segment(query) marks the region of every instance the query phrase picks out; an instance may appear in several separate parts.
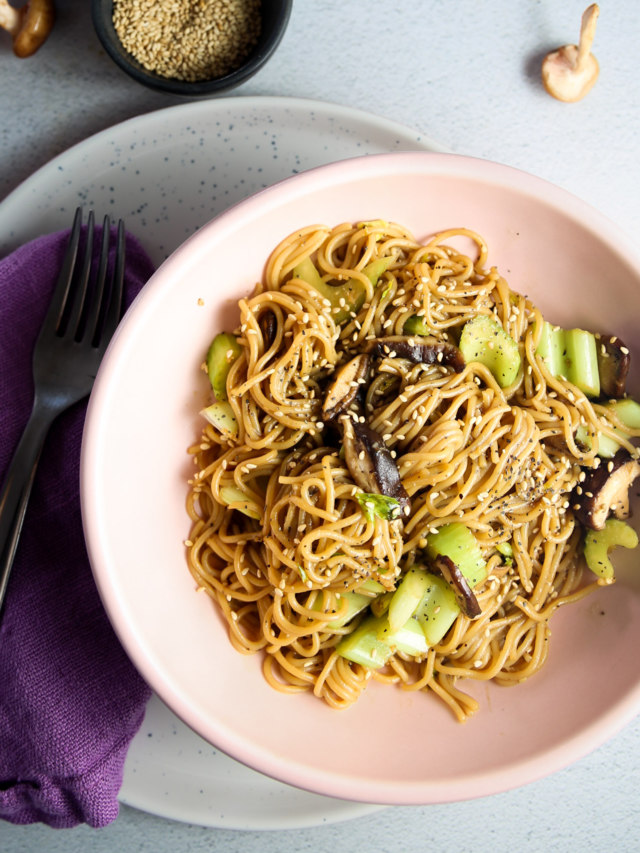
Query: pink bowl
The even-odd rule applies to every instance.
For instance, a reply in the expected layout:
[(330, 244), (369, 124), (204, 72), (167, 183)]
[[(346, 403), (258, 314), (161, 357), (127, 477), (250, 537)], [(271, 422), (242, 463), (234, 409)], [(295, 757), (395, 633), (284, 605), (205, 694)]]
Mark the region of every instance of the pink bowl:
[[(196, 732), (239, 761), (280, 780), (321, 794), (372, 803), (428, 804), (488, 795), (540, 778), (587, 754), (632, 719), (640, 711), (640, 576), (633, 552), (616, 552), (617, 584), (555, 614), (550, 659), (540, 675), (513, 689), (478, 684), (469, 688), (482, 704), (479, 713), (460, 726), (439, 703), (428, 697), (371, 684), (355, 708), (337, 713), (310, 696), (286, 696), (273, 691), (262, 678), (259, 658), (242, 657), (233, 650), (211, 600), (197, 593), (186, 565), (183, 542), (190, 530), (184, 503), (192, 467), (185, 451), (201, 428), (198, 413), (208, 396), (200, 365), (213, 333), (234, 321), (236, 298), (251, 291), (271, 250), (283, 237), (303, 225), (384, 218), (408, 226), (419, 238), (449, 227), (464, 226), (479, 231), (489, 241), (490, 257), (514, 288), (531, 296), (554, 322), (612, 331), (631, 343), (640, 338), (640, 255), (608, 220), (575, 197), (528, 174), (485, 161), (431, 153), (396, 153), (340, 162), (293, 177), (239, 204), (202, 228), (163, 264), (126, 315), (103, 363), (90, 402), (83, 445), (81, 479), (83, 515), (90, 558), (105, 608), (128, 654), (158, 696)], [(639, 385), (637, 369), (631, 387)]]

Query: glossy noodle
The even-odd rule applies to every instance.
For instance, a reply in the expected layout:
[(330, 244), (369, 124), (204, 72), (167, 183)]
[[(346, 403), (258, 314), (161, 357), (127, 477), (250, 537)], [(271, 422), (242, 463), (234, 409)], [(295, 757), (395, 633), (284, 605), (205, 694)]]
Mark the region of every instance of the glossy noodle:
[[(228, 352), (224, 399), (226, 425), (208, 423), (190, 451), (196, 464), (187, 507), (193, 525), (187, 542), (189, 566), (197, 585), (213, 598), (228, 625), (230, 641), (240, 654), (262, 654), (264, 675), (273, 688), (286, 692), (311, 691), (335, 709), (350, 707), (372, 680), (435, 695), (462, 721), (477, 710), (478, 702), (464, 690), (464, 679), (513, 685), (534, 675), (548, 659), (551, 615), (562, 605), (578, 600), (601, 583), (582, 566), (581, 529), (573, 510), (585, 469), (598, 466), (598, 434), (615, 434), (601, 407), (568, 381), (551, 373), (537, 352), (544, 318), (528, 297), (515, 292), (488, 261), (489, 249), (480, 235), (464, 229), (443, 232), (422, 243), (400, 225), (377, 222), (305, 227), (283, 241), (269, 257), (262, 280), (239, 305), (236, 352)], [(472, 618), (462, 608), (442, 638), (414, 655), (396, 646), (381, 666), (365, 666), (342, 655), (337, 648), (371, 613), (383, 619), (394, 591), (412, 566), (439, 574), (428, 539), (454, 523), (471, 531), (483, 558), (483, 578), (468, 582), (480, 611)], [(488, 316), (516, 343), (520, 359), (514, 380), (506, 383), (485, 363), (449, 363), (446, 346), (457, 353), (462, 327), (476, 316)], [(399, 479), (385, 505), (395, 512), (371, 512), (367, 495), (381, 490), (364, 488), (353, 470), (366, 452), (349, 453), (349, 442), (362, 424), (378, 442), (376, 456), (394, 466)], [(336, 418), (327, 417), (327, 397), (341, 368), (350, 363), (365, 369), (335, 396), (338, 408), (349, 398), (348, 407)], [(367, 597), (372, 581), (371, 608), (343, 621), (348, 594), (358, 589)], [(405, 358), (398, 339), (432, 346), (432, 361)], [(576, 441), (578, 426), (591, 437), (590, 448)], [(313, 281), (313, 270), (323, 279), (324, 290)]]

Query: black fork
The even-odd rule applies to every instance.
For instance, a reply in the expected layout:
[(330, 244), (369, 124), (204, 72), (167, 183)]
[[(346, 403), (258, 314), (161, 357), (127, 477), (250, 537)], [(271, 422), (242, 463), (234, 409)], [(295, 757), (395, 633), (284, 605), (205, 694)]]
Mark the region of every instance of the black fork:
[(77, 208), (61, 271), (33, 353), (34, 400), (31, 413), (8, 469), (0, 496), (0, 614), (2, 608), (29, 498), (42, 448), (50, 426), (57, 416), (90, 393), (101, 359), (122, 315), (125, 251), (124, 223), (119, 219), (116, 239), (115, 260), (111, 274), (107, 276), (111, 231), (109, 216), (104, 218), (101, 247), (97, 266), (92, 265), (94, 234), (94, 214), (89, 211), (82, 257), (79, 252), (83, 210)]

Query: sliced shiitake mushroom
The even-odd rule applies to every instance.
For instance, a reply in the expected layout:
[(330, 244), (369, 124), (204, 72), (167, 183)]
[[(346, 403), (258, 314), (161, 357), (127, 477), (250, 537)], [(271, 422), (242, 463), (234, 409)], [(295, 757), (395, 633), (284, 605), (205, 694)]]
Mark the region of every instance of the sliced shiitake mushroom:
[(591, 52), (599, 10), (598, 4), (593, 3), (583, 13), (578, 45), (569, 44), (549, 53), (544, 59), (541, 71), (543, 84), (547, 92), (559, 100), (565, 102), (576, 102), (585, 96), (594, 85), (599, 75), (599, 64)]
[(478, 601), (473, 591), (470, 587), (467, 580), (455, 563), (447, 555), (438, 555), (434, 560), (434, 566), (439, 570), (454, 592), (458, 603), (462, 611), (468, 618), (473, 619), (477, 618), (481, 613), (481, 609)]
[(369, 341), (367, 345), (367, 351), (376, 356), (384, 358), (388, 356), (406, 359), (414, 363), (432, 364), (437, 363), (449, 365), (457, 372), (463, 372), (465, 365), (465, 360), (460, 350), (454, 345), (432, 336), (388, 336)]
[(402, 517), (410, 513), (410, 499), (402, 483), (396, 463), (382, 438), (373, 430), (365, 424), (353, 421), (348, 415), (342, 415), (339, 420), (343, 430), (343, 441), (346, 463), (354, 482), (366, 492), (385, 495), (396, 499), (400, 505)]
[(278, 323), (275, 314), (270, 310), (261, 313), (259, 320), (259, 326), (262, 333), (265, 349), (268, 349), (273, 343), (276, 337)]
[(355, 401), (362, 385), (368, 374), (370, 362), (370, 355), (362, 353), (341, 366), (336, 372), (331, 383), (328, 388), (325, 397), (322, 410), (322, 416), (325, 421), (331, 421), (346, 413)]
[(588, 471), (584, 480), (574, 491), (572, 505), (577, 518), (586, 528), (601, 530), (610, 514), (620, 519), (629, 517), (629, 488), (640, 472), (640, 463), (626, 449), (621, 448), (609, 462)]
[(630, 351), (618, 337), (601, 337), (598, 342), (597, 359), (601, 394), (610, 398), (620, 398), (624, 396), (626, 389), (626, 382), (630, 367)]

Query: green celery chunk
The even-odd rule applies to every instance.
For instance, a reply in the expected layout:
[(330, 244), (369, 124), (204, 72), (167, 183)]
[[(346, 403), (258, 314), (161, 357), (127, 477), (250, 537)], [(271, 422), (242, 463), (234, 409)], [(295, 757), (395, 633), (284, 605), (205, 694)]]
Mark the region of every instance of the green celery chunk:
[(378, 630), (386, 620), (386, 616), (377, 617), (369, 616), (350, 634), (340, 641), (336, 649), (338, 654), (347, 659), (368, 668), (376, 669), (384, 666), (392, 653), (390, 646), (385, 641), (378, 638)]
[(424, 317), (417, 315), (411, 315), (405, 322), (403, 328), (403, 333), (409, 335), (430, 336), (432, 333), (425, 321)]
[(200, 414), (225, 437), (237, 437), (239, 430), (238, 422), (230, 404), (226, 401), (219, 400), (201, 410)]
[[(361, 584), (357, 590), (341, 593), (340, 600), (340, 610), (338, 616), (326, 624), (329, 629), (341, 628), (353, 619), (358, 614), (371, 605), (374, 600), (385, 592), (385, 588), (375, 580), (369, 579)], [(320, 610), (322, 606), (322, 596), (317, 596), (312, 609)]]
[(398, 518), (401, 514), (401, 508), (397, 499), (389, 496), (378, 494), (363, 492), (356, 494), (356, 498), (366, 518), (372, 523), (376, 516), (383, 520), (392, 520)]
[(600, 393), (600, 386), (596, 339), (592, 333), (579, 329), (565, 330), (565, 363), (567, 367), (567, 379), (579, 388), (589, 397), (598, 397)]
[(485, 579), (487, 575), (486, 562), (483, 557), (481, 549), (472, 531), (461, 522), (451, 522), (428, 534), (426, 550), (428, 556), (433, 560), (439, 555), (448, 556), (462, 573), (472, 588)]
[(325, 291), (330, 287), (322, 278), (310, 256), (308, 256), (299, 262), (293, 269), (293, 277), (302, 279), (324, 295)]
[(606, 404), (621, 421), (624, 425), (630, 429), (640, 429), (640, 404), (630, 397), (620, 399), (610, 400)]
[(227, 377), (231, 366), (241, 353), (241, 348), (234, 334), (223, 332), (215, 336), (207, 352), (206, 361), (207, 372), (215, 395), (217, 400), (224, 401), (228, 399), (226, 387)]
[(415, 620), (411, 620), (395, 632), (391, 632), (386, 614), (378, 617), (372, 615), (364, 619), (356, 629), (339, 643), (336, 650), (342, 657), (366, 667), (374, 669), (381, 668), (396, 651), (419, 657), (427, 653), (428, 649), (424, 634), (420, 626)]
[(510, 542), (503, 542), (496, 545), (496, 550), (501, 554), (502, 558), (503, 565), (507, 565), (509, 566), (513, 565), (513, 548)]
[(220, 488), (220, 497), (224, 504), (231, 508), (239, 511), (251, 518), (258, 520), (262, 519), (260, 509), (250, 497), (245, 492), (233, 485), (225, 485)]
[(425, 570), (419, 567), (410, 567), (404, 575), (390, 602), (388, 613), (389, 626), (392, 632), (400, 628), (413, 616), (429, 585), (429, 575)]
[[(640, 429), (640, 405), (630, 397), (617, 400), (610, 400), (604, 405), (630, 430)], [(622, 445), (609, 435), (598, 434), (598, 456), (608, 459), (612, 458)], [(584, 425), (579, 425), (576, 431), (576, 441), (582, 448), (591, 449), (592, 445), (591, 437)], [(614, 433), (627, 440), (631, 437), (629, 433), (615, 426)]]
[[(298, 263), (293, 271), (293, 277), (301, 279), (311, 285), (325, 298), (331, 303), (333, 319), (337, 325), (341, 325), (350, 317), (352, 312), (357, 313), (364, 303), (366, 294), (365, 287), (359, 279), (350, 279), (334, 286), (325, 282), (309, 256)], [(375, 287), (380, 276), (394, 260), (392, 256), (376, 259), (363, 268), (362, 272), (366, 275)], [(344, 305), (340, 304), (344, 298)]]
[(392, 256), (385, 256), (372, 261), (363, 268), (362, 272), (367, 276), (374, 287), (377, 286), (379, 280), (382, 275), (396, 259)]
[(545, 321), (536, 353), (544, 360), (548, 370), (552, 376), (564, 378), (573, 384), (589, 397), (597, 397), (600, 393), (600, 384), (597, 353), (597, 344), (595, 336), (590, 332), (580, 329), (567, 330), (553, 326)]
[(429, 649), (424, 633), (416, 619), (410, 619), (401, 627), (392, 632), (387, 617), (383, 617), (383, 623), (378, 629), (378, 638), (383, 640), (390, 646), (393, 653), (397, 651), (417, 657), (421, 657), (427, 653)]
[(429, 573), (427, 573), (429, 584), (416, 611), (415, 616), (424, 634), (428, 646), (435, 646), (441, 641), (461, 611), (457, 603), (455, 594), (447, 582), (443, 577)]
[(459, 343), (459, 348), (467, 364), (475, 362), (481, 363), (489, 369), (501, 387), (508, 387), (516, 380), (520, 368), (521, 358), (516, 340), (511, 338), (496, 319), (488, 315), (478, 315), (464, 324)]
[[(620, 444), (610, 436), (600, 433), (598, 436), (598, 456), (605, 459), (611, 459), (620, 448)], [(582, 448), (591, 449), (592, 445), (591, 436), (584, 425), (579, 425), (576, 431), (575, 438), (577, 444)], [(615, 432), (623, 436), (622, 432), (616, 429)], [(627, 437), (625, 433), (623, 437)]]
[(550, 374), (555, 377), (566, 376), (564, 361), (564, 353), (563, 330), (553, 326), (549, 323), (545, 321), (543, 324), (541, 336), (535, 353), (543, 359)]
[(614, 580), (614, 568), (608, 554), (613, 547), (620, 546), (630, 549), (637, 547), (638, 543), (638, 536), (635, 530), (623, 521), (615, 518), (611, 518), (606, 521), (603, 529), (587, 531), (584, 542), (583, 551), (587, 565), (592, 572), (606, 580)]
[(380, 616), (387, 613), (391, 600), (393, 597), (395, 591), (387, 591), (372, 600), (370, 606), (371, 612), (376, 616)]

